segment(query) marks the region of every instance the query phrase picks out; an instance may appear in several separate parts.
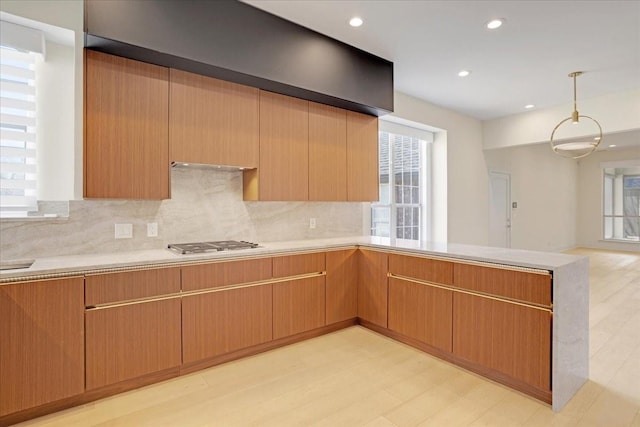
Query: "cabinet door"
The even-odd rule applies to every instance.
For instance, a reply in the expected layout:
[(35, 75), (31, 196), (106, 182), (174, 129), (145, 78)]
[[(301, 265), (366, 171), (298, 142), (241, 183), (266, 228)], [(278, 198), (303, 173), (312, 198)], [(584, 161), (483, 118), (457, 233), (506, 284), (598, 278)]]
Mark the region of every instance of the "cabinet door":
[(387, 315), (388, 293), (387, 281), (388, 261), (388, 254), (381, 252), (365, 250), (359, 249), (358, 254), (359, 277), (358, 280), (358, 317), (385, 328), (387, 327)]
[(357, 294), (358, 266), (357, 249), (351, 249), (347, 250), (326, 252), (326, 323), (330, 324), (357, 317)]
[(448, 352), (452, 351), (452, 291), (417, 283), (393, 278), (389, 278), (389, 293), (388, 328), (397, 332)]
[(320, 276), (277, 283), (273, 285), (273, 338), (278, 339), (324, 326), (325, 322), (325, 276)]
[(181, 362), (181, 307), (179, 298), (175, 298), (90, 310), (86, 310), (86, 389), (93, 389), (163, 370), (179, 366)]
[(63, 279), (25, 282), (0, 286), (0, 417), (9, 414), (65, 398), (83, 393), (84, 388), (84, 290), (82, 278)]
[(309, 147), (308, 142), (309, 120), (308, 101), (264, 91), (260, 91), (260, 162), (257, 171), (245, 171), (245, 200), (286, 201), (304, 201), (308, 200)]
[(346, 110), (311, 102), (309, 106), (309, 200), (316, 201), (347, 201), (347, 195), (346, 172), (347, 168), (346, 149)]
[(512, 378), (522, 381), (546, 392), (551, 389), (551, 313), (545, 310), (477, 296), (460, 293), (455, 293), (453, 300), (453, 353), (457, 356), (507, 375)]
[(259, 152), (259, 93), (258, 89), (174, 69), (170, 69), (170, 108), (169, 131), (170, 161), (220, 165), (239, 166), (250, 168), (258, 168)]
[(168, 119), (168, 69), (153, 65), (85, 49), (85, 82), (84, 197), (89, 198), (139, 199), (152, 199), (157, 200), (169, 198)]
[(261, 285), (257, 286), (227, 290), (183, 297), (182, 304), (183, 358), (183, 363), (189, 363), (227, 353), (254, 345), (270, 341), (272, 337), (272, 319), (273, 315), (272, 302), (272, 285)]
[(378, 165), (378, 118), (359, 113), (348, 111), (347, 116), (347, 201), (375, 201), (379, 200), (378, 176), (379, 172)]

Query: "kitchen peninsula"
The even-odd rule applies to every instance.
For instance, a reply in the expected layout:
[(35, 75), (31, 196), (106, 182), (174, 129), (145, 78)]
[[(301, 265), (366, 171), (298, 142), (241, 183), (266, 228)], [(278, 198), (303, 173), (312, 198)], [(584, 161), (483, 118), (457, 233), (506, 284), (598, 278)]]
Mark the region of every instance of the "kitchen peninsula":
[[(0, 425), (75, 405), (357, 324), (398, 340), (551, 404), (559, 412), (588, 377), (588, 258), (570, 255), (454, 244), (438, 244), (367, 237), (338, 238), (264, 243), (254, 249), (183, 255), (164, 249), (36, 259), (30, 268), (0, 272), (1, 356)], [(57, 369), (44, 369), (52, 363)]]

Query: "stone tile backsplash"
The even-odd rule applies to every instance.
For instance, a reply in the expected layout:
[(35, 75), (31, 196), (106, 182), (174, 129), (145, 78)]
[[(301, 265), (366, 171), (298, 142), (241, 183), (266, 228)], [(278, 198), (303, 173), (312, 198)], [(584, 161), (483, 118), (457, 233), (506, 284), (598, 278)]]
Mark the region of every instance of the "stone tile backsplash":
[[(170, 242), (181, 242), (215, 240), (246, 240), (260, 242), (362, 235), (368, 231), (363, 223), (363, 214), (369, 203), (323, 202), (243, 202), (242, 197), (242, 173), (200, 168), (174, 168), (172, 172), (172, 199), (162, 201), (98, 200), (69, 201), (69, 217), (19, 220), (0, 220), (0, 259), (5, 260), (162, 248)], [(133, 223), (133, 239), (114, 239), (114, 223)], [(159, 237), (146, 237), (146, 225), (150, 222), (158, 222)], [(309, 229), (309, 218), (316, 218), (316, 229)]]

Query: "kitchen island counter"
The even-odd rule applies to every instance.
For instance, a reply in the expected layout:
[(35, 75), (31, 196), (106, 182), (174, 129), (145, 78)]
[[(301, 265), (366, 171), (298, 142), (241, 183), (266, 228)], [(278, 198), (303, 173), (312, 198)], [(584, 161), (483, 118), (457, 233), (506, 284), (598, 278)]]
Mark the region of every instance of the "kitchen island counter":
[(396, 253), (434, 259), (442, 259), (456, 263), (478, 263), (486, 266), (519, 270), (533, 269), (549, 273), (552, 277), (551, 374), (552, 408), (557, 411), (563, 407), (588, 378), (588, 327), (589, 293), (588, 258), (566, 254), (455, 244), (447, 244), (401, 240), (393, 241), (387, 238), (357, 236), (351, 237), (261, 243), (258, 248), (181, 255), (166, 248), (161, 249), (41, 258), (35, 260), (30, 268), (0, 271), (0, 284), (98, 273), (178, 266), (221, 260), (243, 259), (309, 252), (320, 252), (359, 247), (363, 249), (388, 253)]

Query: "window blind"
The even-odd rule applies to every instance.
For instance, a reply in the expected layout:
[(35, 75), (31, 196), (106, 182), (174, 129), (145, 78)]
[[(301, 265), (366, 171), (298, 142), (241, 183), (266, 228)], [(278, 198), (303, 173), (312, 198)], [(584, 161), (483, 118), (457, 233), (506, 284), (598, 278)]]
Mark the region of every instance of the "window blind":
[(23, 52), (11, 47), (0, 46), (0, 176), (0, 210), (5, 214), (11, 211), (30, 211), (37, 210), (36, 182), (37, 178), (36, 167), (36, 137), (35, 68), (36, 54), (29, 52)]

